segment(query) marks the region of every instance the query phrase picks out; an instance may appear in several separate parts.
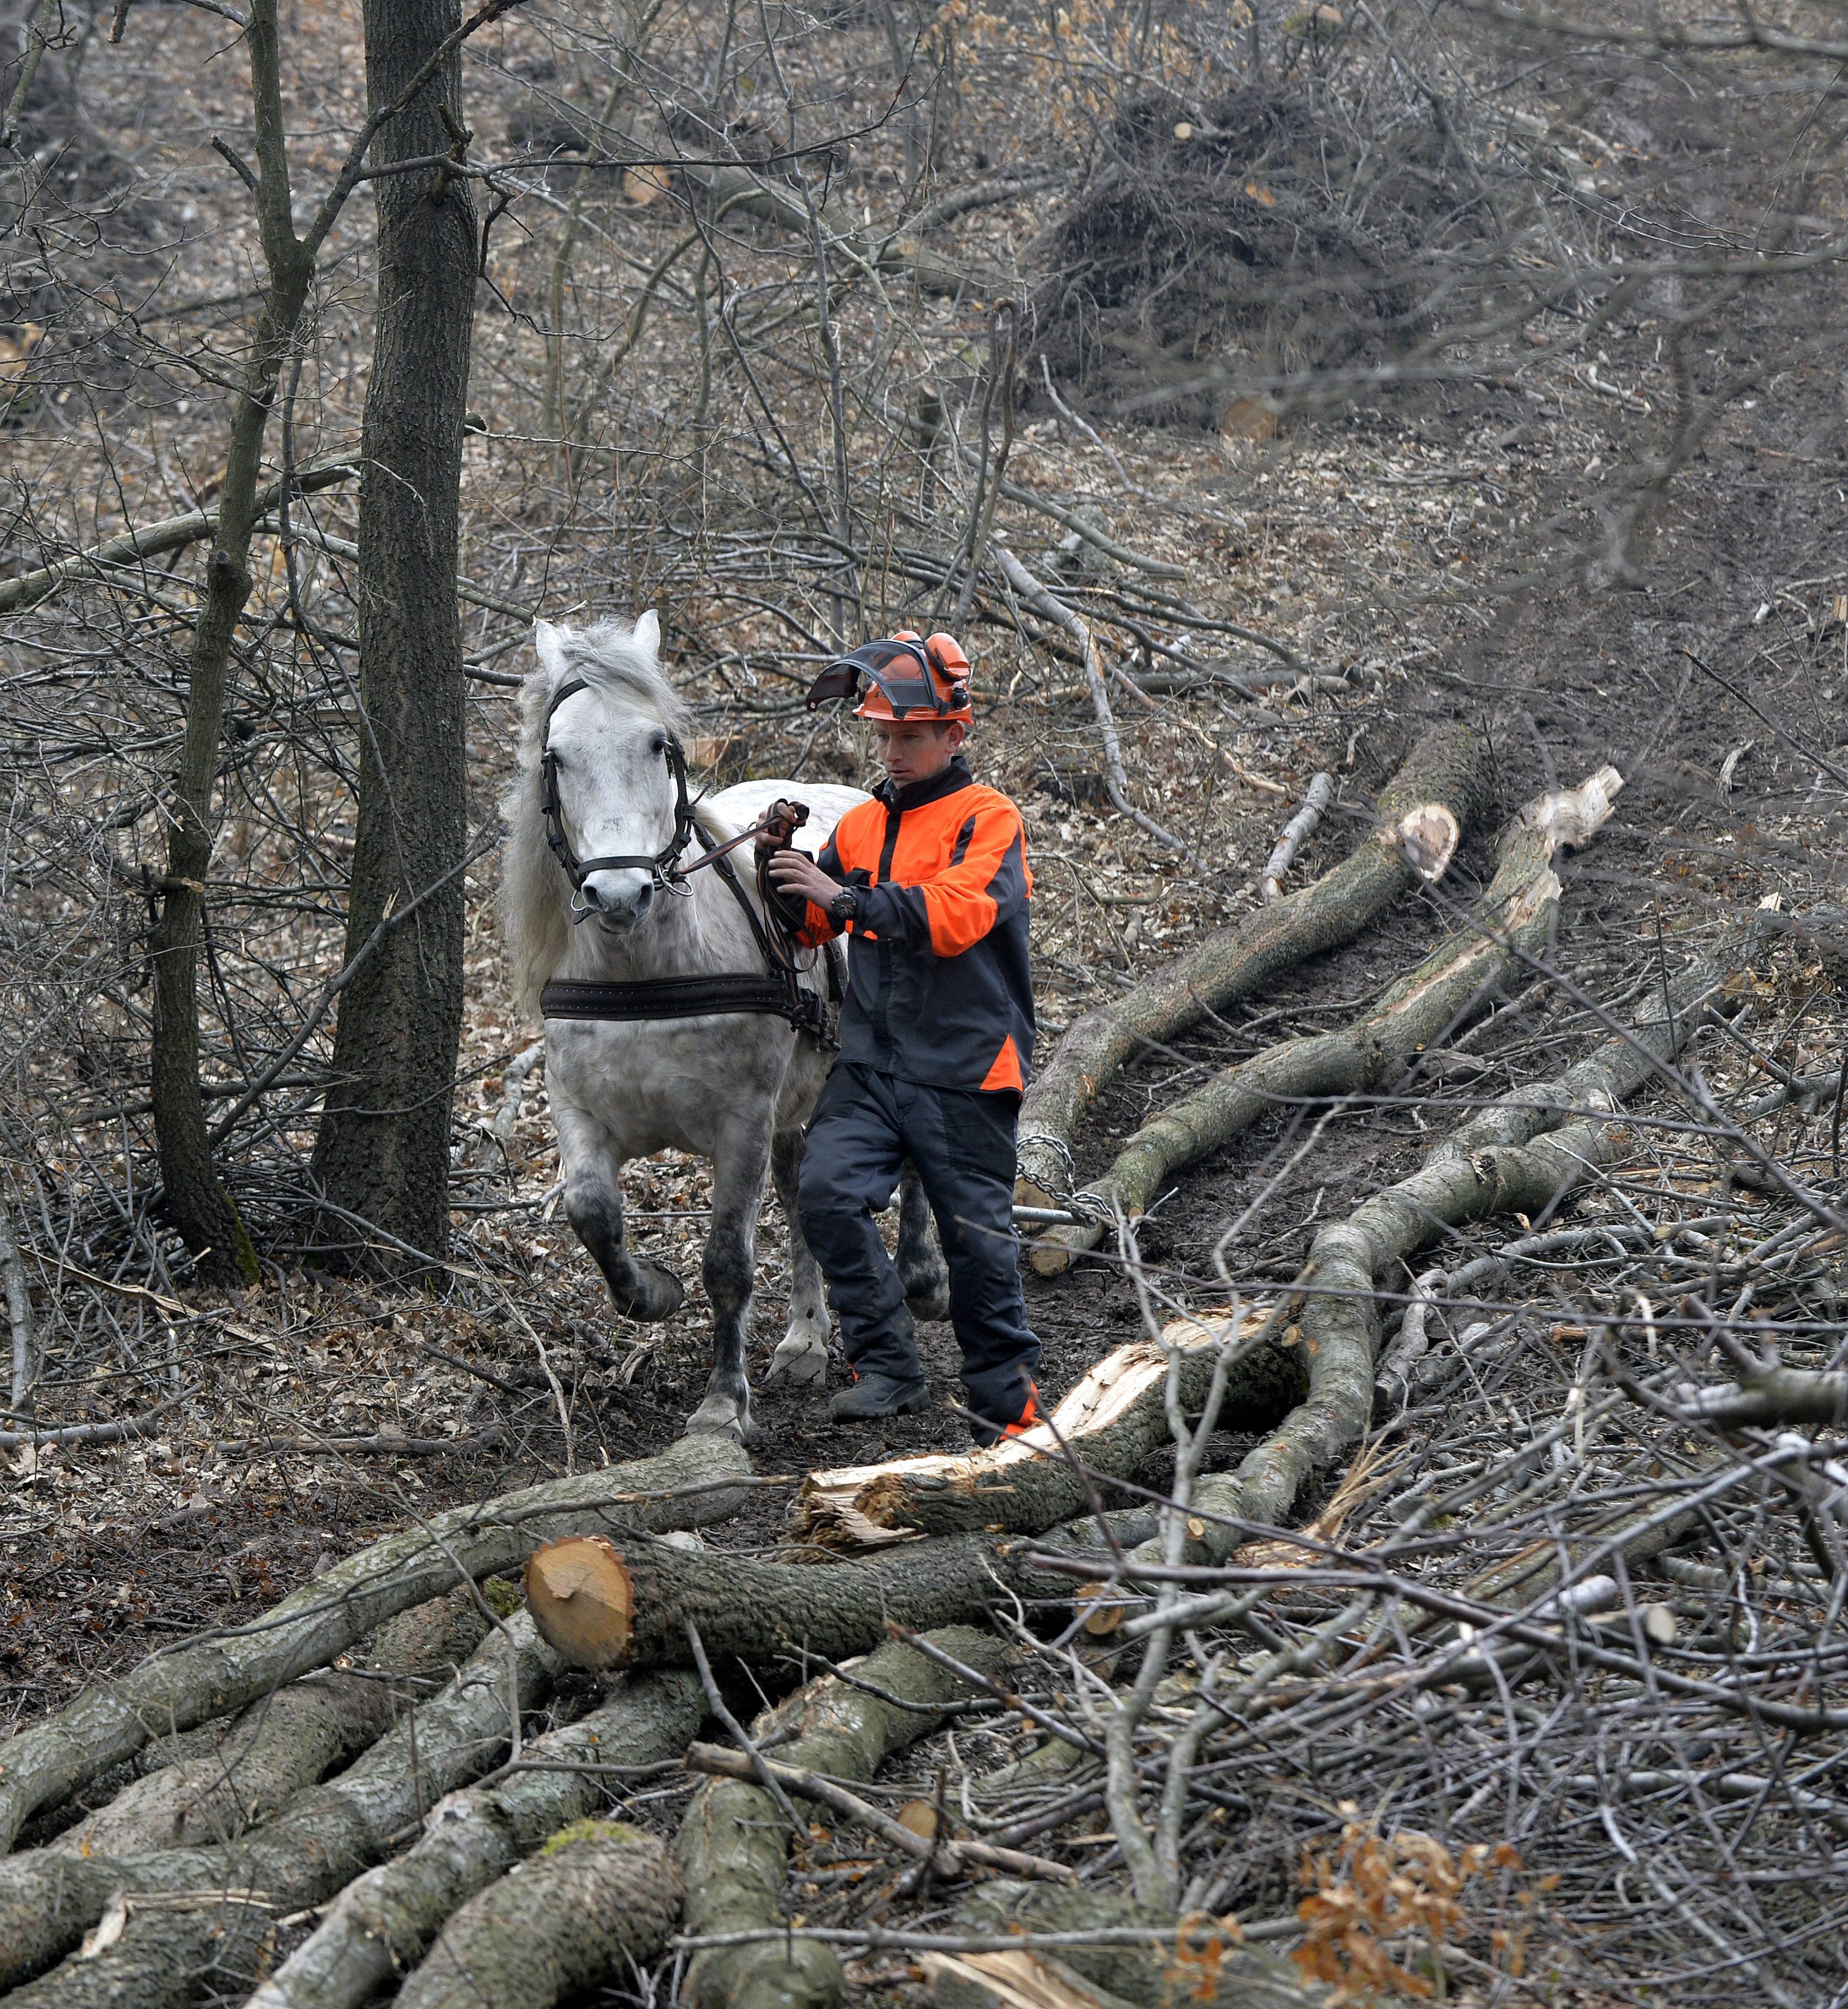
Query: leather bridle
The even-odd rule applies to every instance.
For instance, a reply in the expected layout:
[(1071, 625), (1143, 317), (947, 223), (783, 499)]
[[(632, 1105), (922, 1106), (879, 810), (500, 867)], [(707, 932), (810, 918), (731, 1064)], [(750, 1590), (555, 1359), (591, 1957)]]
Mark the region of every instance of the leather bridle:
[[(541, 805), (548, 845), (573, 887), (573, 921), (580, 923), (594, 911), (579, 899), (587, 875), (603, 870), (645, 869), (659, 889), (690, 895), (687, 873), (711, 863), (737, 901), (765, 964), (764, 976), (722, 973), (617, 982), (552, 979), (541, 987), (541, 1012), (545, 1019), (649, 1021), (739, 1014), (778, 1015), (826, 1050), (839, 1050), (829, 1001), (803, 986), (786, 924), (777, 910), (759, 859), (761, 916), (747, 894), (727, 854), (755, 831), (725, 844), (716, 844), (697, 824), (688, 792), (685, 751), (672, 732), (665, 735), (665, 754), (676, 788), (674, 835), (657, 854), (578, 858), (565, 833), (557, 785), (557, 760), (548, 744), (552, 718), (565, 699), (591, 687), (587, 679), (573, 678), (560, 686), (547, 708), (541, 768)], [(830, 997), (839, 1006), (844, 980), (832, 943), (821, 949)], [(683, 870), (679, 860), (696, 838), (704, 855)]]
[[(552, 697), (545, 714), (541, 767), (541, 808), (548, 845), (572, 884), (574, 896), (581, 895), (586, 877), (600, 870), (635, 869), (649, 871), (654, 887), (663, 891), (683, 891), (678, 863), (693, 838), (697, 827), (689, 792), (685, 751), (676, 735), (666, 733), (664, 753), (676, 786), (675, 831), (668, 844), (655, 854), (601, 856), (580, 859), (565, 831), (558, 786), (558, 761), (549, 744), (549, 728), (556, 710), (568, 697), (591, 688), (587, 679), (573, 678), (562, 683)], [(581, 922), (594, 910), (574, 897), (572, 914), (573, 923)]]

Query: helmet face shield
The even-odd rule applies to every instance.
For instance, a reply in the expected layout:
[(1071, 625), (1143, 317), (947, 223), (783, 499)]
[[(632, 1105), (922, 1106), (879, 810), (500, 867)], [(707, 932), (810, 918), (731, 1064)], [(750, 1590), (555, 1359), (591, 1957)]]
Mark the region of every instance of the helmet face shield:
[(920, 714), (935, 718), (957, 715), (967, 701), (959, 686), (947, 696), (939, 687), (924, 647), (914, 640), (894, 638), (868, 642), (831, 664), (810, 686), (807, 700), (810, 710), (838, 698), (852, 702), (859, 694), (863, 679), (882, 695), (895, 721)]

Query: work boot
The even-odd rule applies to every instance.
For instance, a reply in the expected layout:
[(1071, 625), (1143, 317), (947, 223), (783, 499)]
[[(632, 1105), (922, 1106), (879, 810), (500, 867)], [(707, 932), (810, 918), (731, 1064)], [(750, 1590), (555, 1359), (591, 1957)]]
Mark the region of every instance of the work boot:
[(981, 1448), (989, 1447), (1004, 1439), (1019, 1436), (1038, 1425), (1043, 1420), (1037, 1408), (1038, 1386), (1030, 1382), (1021, 1413), (1013, 1421), (1000, 1426), (981, 1419), (971, 1418), (971, 1437), (976, 1446)]
[(929, 1398), (928, 1384), (921, 1376), (913, 1378), (902, 1377), (871, 1368), (863, 1374), (856, 1370), (853, 1386), (834, 1395), (829, 1405), (832, 1419), (842, 1422), (867, 1421), (919, 1412), (927, 1406)]

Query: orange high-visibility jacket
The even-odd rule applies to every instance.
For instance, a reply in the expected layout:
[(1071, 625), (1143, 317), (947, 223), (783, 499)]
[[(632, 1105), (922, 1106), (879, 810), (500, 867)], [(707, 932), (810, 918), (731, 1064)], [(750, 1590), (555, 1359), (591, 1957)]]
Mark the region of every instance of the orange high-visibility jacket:
[[(841, 1057), (908, 1080), (960, 1090), (1023, 1090), (1031, 1065), (1034, 1024), (1029, 951), (1030, 873), (1020, 812), (1003, 793), (977, 783), (959, 756), (942, 774), (896, 792), (891, 783), (842, 817), (818, 860), (823, 871), (860, 891), (859, 914), (850, 930), (848, 990), (841, 1018)], [(799, 939), (812, 947), (839, 932), (824, 909), (807, 901)]]

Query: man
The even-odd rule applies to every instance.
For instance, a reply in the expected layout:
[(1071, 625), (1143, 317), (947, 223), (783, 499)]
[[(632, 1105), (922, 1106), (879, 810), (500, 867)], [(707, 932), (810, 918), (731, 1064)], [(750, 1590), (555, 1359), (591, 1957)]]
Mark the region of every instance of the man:
[(1005, 795), (975, 782), (959, 753), (973, 719), (967, 658), (952, 636), (902, 632), (842, 657), (815, 682), (810, 705), (864, 693), (855, 709), (877, 737), (888, 778), (877, 795), (843, 816), (818, 859), (786, 848), (772, 852), (766, 868), (802, 941), (811, 945), (844, 931), (851, 937), (839, 1057), (810, 1120), (800, 1191), (800, 1224), (825, 1276), (855, 1383), (830, 1403), (835, 1419), (867, 1421), (924, 1408), (928, 1391), (904, 1295), (873, 1216), (889, 1206), (906, 1157), (914, 1164), (936, 1219), (950, 1275), (950, 1317), (963, 1357), (962, 1377), (978, 1442), (988, 1444), (1036, 1423), (1038, 1341), (1027, 1323), (1011, 1217), (1018, 1107), (1031, 1060), (1034, 1020), (1027, 944), (1030, 888), (1020, 812)]

